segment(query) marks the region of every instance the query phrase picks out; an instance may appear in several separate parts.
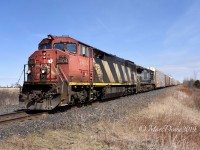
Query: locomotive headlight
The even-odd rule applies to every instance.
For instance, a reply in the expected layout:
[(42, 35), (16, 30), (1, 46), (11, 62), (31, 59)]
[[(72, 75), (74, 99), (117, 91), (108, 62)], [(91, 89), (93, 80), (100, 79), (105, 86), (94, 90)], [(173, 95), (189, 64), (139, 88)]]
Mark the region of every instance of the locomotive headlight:
[(46, 52), (45, 51), (41, 52), (43, 53), (43, 59), (46, 59)]
[(41, 73), (44, 74), (47, 72), (44, 70), (42, 70)]
[(31, 70), (29, 70), (28, 69), (27, 74), (31, 74)]

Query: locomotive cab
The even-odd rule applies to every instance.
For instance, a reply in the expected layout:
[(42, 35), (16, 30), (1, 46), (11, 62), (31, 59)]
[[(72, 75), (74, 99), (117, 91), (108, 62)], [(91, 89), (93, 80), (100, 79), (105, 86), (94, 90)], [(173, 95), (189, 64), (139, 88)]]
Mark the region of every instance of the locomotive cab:
[(72, 69), (69, 73), (69, 59), (71, 64), (75, 64), (77, 55), (77, 41), (74, 40), (68, 37), (55, 37), (48, 34), (48, 38), (44, 39), (39, 43), (38, 50), (36, 51), (29, 57), (28, 64), (24, 65), (24, 82), (23, 86), (22, 91), (19, 98), (20, 103), (23, 108), (28, 109), (50, 110), (54, 108), (59, 105), (64, 105), (68, 104), (70, 100), (69, 95), (68, 87), (68, 83), (73, 77), (74, 69), (76, 72), (76, 68)]

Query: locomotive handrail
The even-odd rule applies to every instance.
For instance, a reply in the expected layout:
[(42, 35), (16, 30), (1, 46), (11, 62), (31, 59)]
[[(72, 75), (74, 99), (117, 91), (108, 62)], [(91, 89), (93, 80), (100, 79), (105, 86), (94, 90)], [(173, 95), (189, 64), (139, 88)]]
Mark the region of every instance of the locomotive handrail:
[[(68, 80), (61, 67), (59, 65), (58, 67), (61, 73), (64, 78), (65, 81), (69, 81)], [(58, 74), (60, 75), (59, 72)]]
[[(59, 71), (58, 71), (58, 74), (62, 82), (62, 94), (64, 89), (64, 81), (60, 75)], [(58, 68), (61, 72), (62, 73), (62, 76), (64, 76), (63, 73), (62, 69), (58, 66)], [(65, 78), (65, 77), (64, 78)]]
[[(67, 81), (68, 81), (68, 80), (63, 71), (60, 67), (59, 65), (58, 67), (59, 70), (58, 70), (57, 69), (57, 73), (60, 78), (62, 82), (62, 92), (63, 94), (64, 86), (64, 81)], [(64, 77), (64, 80), (62, 78), (60, 74), (61, 72), (62, 76)], [(55, 68), (54, 64), (53, 67)], [(60, 73), (59, 72), (59, 71), (60, 69)]]

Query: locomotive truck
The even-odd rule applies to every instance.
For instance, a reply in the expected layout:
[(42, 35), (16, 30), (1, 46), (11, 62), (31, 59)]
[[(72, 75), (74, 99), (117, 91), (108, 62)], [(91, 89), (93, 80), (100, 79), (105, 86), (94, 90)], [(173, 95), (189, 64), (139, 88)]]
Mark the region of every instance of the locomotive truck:
[(174, 79), (162, 73), (154, 68), (147, 68), (137, 65), (133, 62), (105, 52), (101, 50), (67, 36), (55, 36), (49, 35), (39, 43), (38, 49), (28, 58), (28, 63), (24, 65), (24, 83), (19, 97), (19, 101), (22, 108), (33, 110), (51, 110), (56, 107), (69, 105), (73, 105), (91, 102), (97, 100), (101, 100), (118, 97), (151, 90), (158, 88), (174, 85), (176, 84)]

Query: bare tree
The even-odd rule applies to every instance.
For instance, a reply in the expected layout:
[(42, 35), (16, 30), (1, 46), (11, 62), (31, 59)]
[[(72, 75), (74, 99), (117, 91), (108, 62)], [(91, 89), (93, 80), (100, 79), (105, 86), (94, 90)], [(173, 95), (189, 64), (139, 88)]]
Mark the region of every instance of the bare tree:
[(196, 80), (197, 80), (197, 73), (194, 69), (193, 74), (193, 79)]

